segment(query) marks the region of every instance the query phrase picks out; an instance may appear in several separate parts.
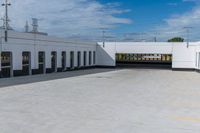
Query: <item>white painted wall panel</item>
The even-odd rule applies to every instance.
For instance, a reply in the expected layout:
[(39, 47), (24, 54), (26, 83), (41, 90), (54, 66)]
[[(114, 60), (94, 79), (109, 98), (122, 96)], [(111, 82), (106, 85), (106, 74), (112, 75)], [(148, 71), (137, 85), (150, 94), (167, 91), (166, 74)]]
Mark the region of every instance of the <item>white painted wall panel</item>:
[(57, 50), (57, 68), (61, 68), (62, 66), (62, 54), (60, 50)]
[(173, 45), (172, 43), (156, 42), (153, 43), (149, 42), (124, 42), (126, 43), (121, 42), (117, 42), (116, 45), (116, 53), (136, 53), (141, 54), (145, 53), (164, 54), (172, 54), (172, 49)]
[(97, 57), (95, 58), (97, 58), (96, 65), (99, 66), (116, 66), (115, 56), (116, 52), (116, 47), (115, 43), (106, 43), (104, 48), (102, 43), (98, 43), (100, 44), (97, 47), (97, 54), (96, 52)]
[[(51, 52), (56, 50), (57, 54), (57, 67), (61, 67), (62, 62), (61, 61), (61, 53), (62, 51), (66, 51), (67, 56), (66, 60), (67, 64), (66, 62), (67, 67), (70, 67), (70, 51), (74, 51), (74, 65), (77, 66), (77, 51), (81, 51), (85, 50), (88, 52), (89, 50), (93, 51), (96, 50), (96, 42), (76, 41), (71, 40), (67, 40), (62, 38), (53, 37), (41, 35), (28, 33), (22, 33), (11, 31), (9, 31), (8, 36), (9, 36), (8, 41), (6, 44), (3, 39), (2, 42), (0, 51), (10, 51), (13, 53), (14, 61), (13, 59), (13, 64), (14, 70), (22, 70), (22, 52), (25, 51), (30, 51), (31, 53), (31, 65), (32, 69), (38, 69), (38, 53), (39, 51), (43, 51), (45, 52), (46, 68), (51, 68)], [(81, 62), (83, 65), (83, 53), (81, 57), (82, 58)], [(2, 34), (1, 33), (2, 39), (4, 34)], [(88, 61), (87, 64), (89, 64)]]
[(188, 47), (187, 48), (187, 44), (182, 45), (176, 44), (174, 44), (173, 49), (173, 60), (172, 64), (173, 62), (172, 67), (175, 68), (187, 68), (192, 69), (190, 68), (194, 69), (195, 68), (196, 60), (196, 46), (192, 45)]

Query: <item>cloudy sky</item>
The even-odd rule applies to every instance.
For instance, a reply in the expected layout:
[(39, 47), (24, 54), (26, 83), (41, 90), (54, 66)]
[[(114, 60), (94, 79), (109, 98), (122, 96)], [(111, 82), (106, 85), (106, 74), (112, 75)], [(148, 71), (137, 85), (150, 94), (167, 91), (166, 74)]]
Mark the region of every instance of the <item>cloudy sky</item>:
[[(193, 27), (190, 29), (191, 35), (193, 40), (197, 40), (200, 36), (200, 7), (199, 0), (39, 0), (9, 0), (13, 4), (9, 9), (9, 14), (11, 21), (11, 25), (15, 30), (19, 31), (23, 31), (26, 20), (28, 20), (31, 25), (31, 18), (39, 18), (40, 31), (47, 32), (51, 35), (59, 36), (64, 37), (68, 37), (97, 38), (101, 38), (102, 34), (102, 29), (106, 29), (106, 34), (108, 38), (113, 38), (111, 37), (130, 39), (128, 38), (145, 39), (152, 39), (154, 35), (160, 38), (165, 39), (174, 36), (186, 36), (186, 29), (183, 27)], [(0, 10), (2, 18), (4, 14), (4, 10), (2, 7)], [(2, 3), (5, 0), (1, 0)]]

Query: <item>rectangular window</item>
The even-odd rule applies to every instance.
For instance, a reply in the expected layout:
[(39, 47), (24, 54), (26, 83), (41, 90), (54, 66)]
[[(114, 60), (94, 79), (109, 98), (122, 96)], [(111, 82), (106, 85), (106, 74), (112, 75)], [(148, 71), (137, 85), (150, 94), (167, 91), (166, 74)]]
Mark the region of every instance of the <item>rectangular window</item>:
[(92, 53), (93, 52), (89, 51), (89, 65), (93, 64), (92, 63)]
[(13, 76), (12, 61), (12, 53), (10, 52), (1, 52), (1, 77), (12, 77)]
[(74, 52), (72, 50), (70, 53), (70, 68), (74, 68)]
[(39, 73), (46, 73), (46, 69), (45, 66), (46, 68), (45, 63), (45, 52), (39, 52), (38, 55), (38, 61), (39, 69)]
[(31, 69), (31, 53), (29, 52), (23, 52), (22, 55), (22, 69), (23, 67), (22, 71), (23, 75), (30, 75), (32, 70)]
[(51, 66), (52, 72), (57, 72), (57, 52), (53, 51), (52, 53), (51, 51)]
[(77, 54), (77, 66), (80, 67), (81, 65), (81, 54), (80, 50)]
[(66, 69), (66, 52), (64, 50), (62, 53), (62, 60), (61, 58), (62, 64), (62, 70), (65, 71)]
[(96, 62), (96, 53), (97, 52), (93, 51), (93, 63), (95, 66)]
[(88, 52), (84, 51), (84, 66), (88, 65), (87, 64), (87, 53)]

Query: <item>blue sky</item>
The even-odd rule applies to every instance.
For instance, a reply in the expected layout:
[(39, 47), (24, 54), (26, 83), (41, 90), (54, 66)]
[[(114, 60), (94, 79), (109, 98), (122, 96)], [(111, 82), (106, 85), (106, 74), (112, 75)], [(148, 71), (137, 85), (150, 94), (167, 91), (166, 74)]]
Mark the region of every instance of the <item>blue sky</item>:
[[(124, 25), (125, 24), (118, 25), (119, 27), (110, 31), (117, 33), (147, 33), (153, 31), (151, 32), (161, 32), (159, 28), (158, 31), (155, 30), (155, 28), (168, 26), (167, 21), (167, 20), (172, 18), (177, 17), (177, 19), (182, 15), (192, 12), (197, 6), (198, 9), (198, 1), (194, 0), (109, 0), (109, 2), (119, 2), (120, 3), (122, 8), (126, 9), (130, 9), (130, 12), (129, 12), (125, 14), (121, 14), (118, 16), (128, 18), (132, 20), (132, 22), (133, 23)], [(100, 2), (104, 3), (108, 2), (107, 0), (100, 0)], [(181, 30), (184, 26), (183, 27), (179, 27), (179, 29), (175, 29), (176, 31)], [(179, 35), (183, 37), (185, 36), (183, 35)], [(164, 31), (163, 34), (165, 34)], [(176, 35), (177, 34), (173, 35), (176, 36)], [(187, 26), (189, 25), (184, 25)]]
[[(176, 14), (182, 14), (191, 10), (196, 4), (195, 2), (185, 2), (182, 0), (109, 0), (109, 2), (118, 2), (121, 3), (121, 8), (128, 9), (130, 9), (130, 12), (125, 14), (121, 14), (120, 17), (123, 17), (131, 19), (133, 22), (129, 25), (122, 25), (122, 28), (118, 29), (119, 31), (126, 32), (130, 32), (134, 31), (141, 32), (149, 30), (151, 30), (154, 26), (161, 25), (165, 22), (164, 20)], [(108, 2), (108, 0), (99, 0), (103, 3), (104, 3)]]
[[(51, 35), (63, 37), (76, 38), (101, 39), (102, 35), (102, 29), (106, 29), (106, 35), (117, 38), (123, 37), (127, 37), (127, 35), (132, 38), (131, 34), (140, 33), (151, 34), (159, 34), (159, 38), (166, 39), (175, 36), (185, 36), (185, 32), (183, 28), (189, 26), (193, 27), (192, 32), (194, 34), (193, 39), (200, 38), (198, 35), (200, 30), (200, 7), (199, 0), (50, 0), (40, 0), (38, 3), (38, 0), (9, 0), (13, 4), (9, 9), (9, 16), (11, 20), (11, 25), (15, 30), (22, 31), (24, 30), (24, 25), (27, 20), (31, 26), (31, 18), (38, 18), (40, 27), (39, 26), (40, 31), (48, 32)], [(0, 8), (1, 17), (5, 16), (4, 15), (4, 9)], [(152, 39), (153, 36), (147, 36), (146, 34), (144, 38)]]

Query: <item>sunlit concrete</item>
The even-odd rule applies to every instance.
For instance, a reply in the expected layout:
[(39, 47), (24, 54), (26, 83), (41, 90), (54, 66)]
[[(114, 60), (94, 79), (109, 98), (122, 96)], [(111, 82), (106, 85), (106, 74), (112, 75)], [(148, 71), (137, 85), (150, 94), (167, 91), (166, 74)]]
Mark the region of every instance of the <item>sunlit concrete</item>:
[[(105, 72), (87, 75), (67, 77), (60, 77), (55, 75), (56, 78), (50, 78), (45, 81), (37, 82), (34, 81), (27, 84), (18, 85), (10, 84), (13, 86), (1, 87), (0, 90), (0, 132), (5, 133), (199, 133), (200, 129), (200, 74), (195, 72), (183, 72), (167, 70), (135, 69), (115, 69), (115, 70)], [(31, 77), (16, 78), (14, 82), (20, 82), (16, 80), (30, 80)], [(3, 81), (7, 82), (13, 82), (9, 79), (0, 80), (0, 85)], [(44, 77), (42, 76), (37, 76), (38, 79)], [(54, 76), (54, 74), (49, 75), (43, 75), (46, 76)], [(91, 71), (97, 71), (96, 69)]]

